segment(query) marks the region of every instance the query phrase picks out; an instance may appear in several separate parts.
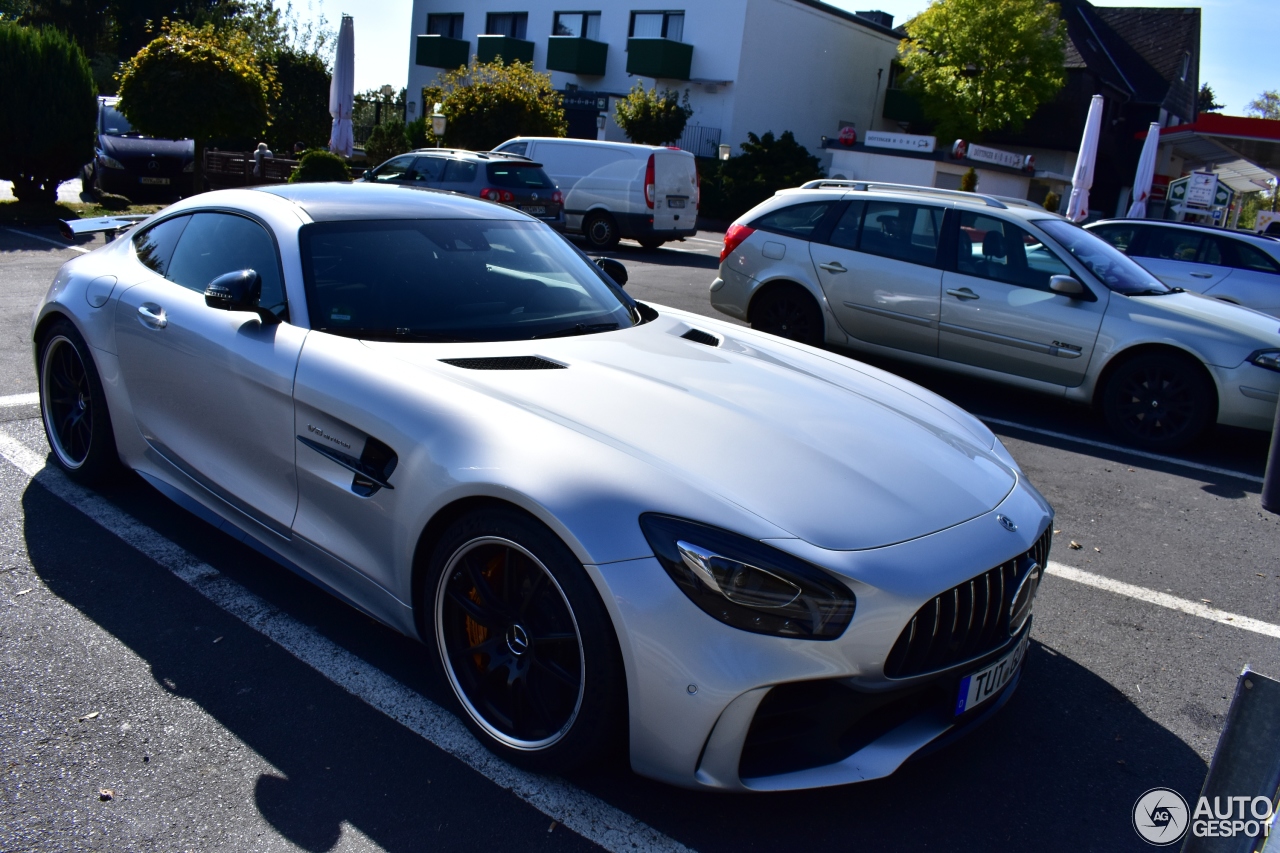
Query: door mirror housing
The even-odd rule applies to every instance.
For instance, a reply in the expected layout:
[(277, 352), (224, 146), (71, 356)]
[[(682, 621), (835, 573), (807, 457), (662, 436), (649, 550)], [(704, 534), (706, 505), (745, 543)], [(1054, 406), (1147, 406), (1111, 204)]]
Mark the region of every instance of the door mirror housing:
[(622, 263), (614, 259), (601, 257), (593, 260), (601, 270), (620, 287), (625, 286), (629, 278), (626, 268)]
[(1049, 280), (1049, 288), (1052, 292), (1074, 298), (1082, 297), (1085, 293), (1085, 289), (1082, 283), (1072, 276), (1064, 275), (1052, 275)]
[(204, 292), (206, 305), (212, 308), (229, 311), (244, 311), (256, 313), (261, 319), (264, 326), (279, 323), (279, 317), (259, 305), (262, 284), (260, 275), (253, 269), (244, 269), (219, 275), (209, 283)]

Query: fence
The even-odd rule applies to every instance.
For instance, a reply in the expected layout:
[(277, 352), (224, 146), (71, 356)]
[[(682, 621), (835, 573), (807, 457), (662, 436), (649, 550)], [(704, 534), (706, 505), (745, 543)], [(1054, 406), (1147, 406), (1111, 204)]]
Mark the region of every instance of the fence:
[(679, 148), (691, 152), (697, 157), (717, 158), (721, 135), (721, 128), (696, 125), (687, 125), (676, 144)]
[(271, 157), (262, 159), (261, 177), (253, 174), (255, 162), (253, 152), (206, 151), (204, 155), (204, 169), (206, 182), (213, 188), (218, 188), (286, 182), (299, 161), (290, 159)]

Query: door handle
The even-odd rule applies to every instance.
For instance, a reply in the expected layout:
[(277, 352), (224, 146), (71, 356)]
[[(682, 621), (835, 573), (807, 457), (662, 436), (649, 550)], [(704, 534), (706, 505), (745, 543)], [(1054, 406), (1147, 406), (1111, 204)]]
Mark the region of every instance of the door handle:
[(961, 288), (959, 289), (948, 289), (946, 293), (962, 300), (975, 300), (981, 297), (968, 288)]
[(830, 262), (817, 265), (821, 269), (833, 273), (842, 273), (848, 270), (838, 262)]
[(138, 307), (138, 313), (146, 325), (159, 329), (164, 329), (167, 325), (167, 318), (163, 309), (158, 306), (144, 305)]
[(1189, 274), (1193, 277), (1204, 279), (1208, 279), (1213, 277), (1213, 274), (1207, 273), (1197, 272), (1193, 272)]

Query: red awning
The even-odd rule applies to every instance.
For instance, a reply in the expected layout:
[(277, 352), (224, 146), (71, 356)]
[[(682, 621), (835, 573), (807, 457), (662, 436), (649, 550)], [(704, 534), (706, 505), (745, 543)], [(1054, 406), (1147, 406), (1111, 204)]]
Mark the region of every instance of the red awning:
[[(1196, 122), (1162, 129), (1160, 136), (1160, 148), (1172, 147), (1175, 155), (1183, 159), (1187, 170), (1212, 169), (1224, 183), (1239, 191), (1250, 191), (1263, 188), (1273, 177), (1280, 176), (1280, 121), (1267, 119), (1222, 115), (1214, 113), (1202, 113)], [(1144, 131), (1134, 135), (1139, 139), (1145, 139), (1148, 134)]]

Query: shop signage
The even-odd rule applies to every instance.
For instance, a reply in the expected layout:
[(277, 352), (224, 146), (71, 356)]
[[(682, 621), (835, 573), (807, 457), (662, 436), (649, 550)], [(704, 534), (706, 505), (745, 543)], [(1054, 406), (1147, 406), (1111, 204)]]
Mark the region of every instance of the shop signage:
[(1191, 172), (1185, 194), (1185, 201), (1188, 205), (1200, 207), (1208, 207), (1214, 205), (1218, 187), (1218, 179), (1215, 173), (1208, 172)]
[(869, 147), (888, 148), (930, 153), (935, 150), (937, 141), (935, 136), (874, 131), (867, 131), (864, 140), (864, 144)]
[(1023, 169), (1026, 161), (1023, 155), (969, 143), (965, 156), (970, 160), (1017, 169)]

